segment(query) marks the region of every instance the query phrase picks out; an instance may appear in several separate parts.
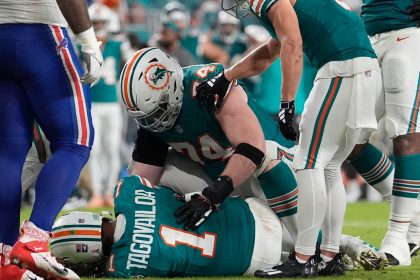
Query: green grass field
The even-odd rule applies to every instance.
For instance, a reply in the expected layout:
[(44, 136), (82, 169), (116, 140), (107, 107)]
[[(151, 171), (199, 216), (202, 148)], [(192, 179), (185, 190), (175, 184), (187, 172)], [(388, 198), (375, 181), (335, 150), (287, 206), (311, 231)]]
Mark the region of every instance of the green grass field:
[[(344, 226), (343, 233), (358, 236), (376, 246), (379, 246), (382, 238), (386, 230), (387, 224), (387, 220), (389, 213), (389, 204), (385, 203), (369, 203), (361, 202), (361, 203), (348, 204)], [(379, 279), (383, 280), (394, 279), (406, 280), (411, 279), (420, 279), (420, 256), (413, 259), (413, 264), (409, 267), (389, 267), (381, 271), (363, 271), (363, 270), (347, 272), (345, 276), (336, 279)], [(29, 208), (22, 211), (22, 219), (29, 217), (30, 212)], [(198, 277), (188, 279), (203, 280), (210, 278), (215, 279), (223, 277)], [(243, 279), (244, 277), (229, 277), (229, 280)], [(107, 210), (105, 209), (100, 209), (95, 212), (100, 213), (101, 210)], [(335, 277), (329, 277), (325, 279), (335, 279)], [(249, 278), (253, 277), (245, 277)]]

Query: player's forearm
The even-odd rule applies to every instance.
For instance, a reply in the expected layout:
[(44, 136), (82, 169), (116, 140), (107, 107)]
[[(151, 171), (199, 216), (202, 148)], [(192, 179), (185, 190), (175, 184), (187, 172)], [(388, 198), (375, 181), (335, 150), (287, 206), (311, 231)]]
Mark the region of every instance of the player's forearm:
[(228, 176), (232, 179), (233, 185), (235, 189), (241, 185), (254, 173), (256, 166), (252, 161), (245, 157), (241, 155), (234, 154), (230, 159), (226, 167), (220, 176)]
[(241, 79), (251, 77), (259, 74), (265, 71), (271, 64), (276, 58), (276, 55), (270, 52), (270, 50), (267, 44), (263, 44), (247, 55), (234, 65), (225, 71), (225, 77), (230, 81), (237, 79)]
[(209, 60), (210, 61), (224, 65), (227, 65), (229, 61), (230, 57), (229, 57), (228, 53), (218, 46), (210, 42), (204, 42), (202, 46), (202, 56)]
[(92, 26), (87, 9), (87, 5), (85, 0), (57, 0), (57, 3), (63, 15), (67, 21), (70, 27), (75, 34), (78, 34), (88, 29)]
[(298, 89), (302, 73), (303, 63), (303, 59), (302, 46), (301, 41), (291, 39), (287, 39), (282, 42), (282, 48), (280, 54), (281, 61), (282, 65), (282, 92), (281, 101), (290, 101), (294, 100)]

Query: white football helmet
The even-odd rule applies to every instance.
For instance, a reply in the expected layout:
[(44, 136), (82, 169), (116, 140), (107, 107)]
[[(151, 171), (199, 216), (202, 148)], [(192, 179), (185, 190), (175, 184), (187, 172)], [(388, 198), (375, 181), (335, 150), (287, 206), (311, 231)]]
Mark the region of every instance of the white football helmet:
[[(103, 4), (99, 3), (93, 3), (93, 4), (89, 6), (88, 10), (90, 18), (94, 26), (95, 35), (98, 37), (103, 38), (109, 35), (110, 31), (110, 26), (111, 20), (113, 16), (113, 12), (110, 8)], [(103, 26), (99, 27), (94, 24), (97, 23), (103, 23)]]
[(179, 63), (158, 48), (153, 47), (142, 49), (136, 52), (126, 63), (122, 71), (120, 79), (120, 86), (122, 98), (126, 106), (128, 114), (136, 120), (139, 126), (153, 132), (161, 132), (170, 129), (174, 124), (180, 112), (183, 98), (183, 71)]
[(100, 262), (103, 259), (101, 234), (102, 218), (100, 215), (88, 212), (82, 212), (74, 211), (61, 216), (54, 224), (52, 230), (52, 238), (50, 242), (51, 250), (54, 255), (67, 263), (74, 264), (88, 264)]
[[(222, 0), (221, 6), (222, 10), (231, 15), (239, 19), (246, 17), (250, 12), (250, 4), (249, 0)], [(255, 5), (260, 1), (254, 1), (254, 5)]]
[(237, 38), (240, 31), (240, 20), (233, 16), (221, 10), (218, 14), (218, 21), (217, 19), (218, 28), (220, 35), (221, 39), (227, 44), (233, 44)]
[(177, 1), (170, 1), (165, 5), (161, 11), (161, 13), (160, 18), (162, 23), (165, 23), (166, 21), (181, 18), (181, 16), (177, 14), (179, 13), (183, 13), (182, 19), (184, 19), (184, 17), (188, 25), (190, 18), (190, 14), (186, 7), (181, 3)]

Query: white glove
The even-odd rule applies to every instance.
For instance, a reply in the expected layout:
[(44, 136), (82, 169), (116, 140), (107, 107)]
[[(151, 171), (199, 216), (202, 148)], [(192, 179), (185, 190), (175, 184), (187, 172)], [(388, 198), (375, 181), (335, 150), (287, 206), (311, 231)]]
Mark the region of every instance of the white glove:
[(82, 59), (85, 64), (85, 74), (80, 78), (81, 82), (85, 84), (89, 84), (92, 86), (98, 82), (100, 78), (103, 64), (103, 59), (100, 48), (101, 42), (97, 40), (94, 31), (92, 27), (76, 35), (79, 42), (81, 46), (81, 53)]

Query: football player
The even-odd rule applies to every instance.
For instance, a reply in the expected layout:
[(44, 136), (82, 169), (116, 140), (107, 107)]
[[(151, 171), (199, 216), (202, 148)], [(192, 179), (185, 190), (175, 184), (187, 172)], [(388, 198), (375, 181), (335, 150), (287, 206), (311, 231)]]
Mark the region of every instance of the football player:
[(278, 124), (269, 116), (251, 99), (240, 85), (232, 87), (230, 96), (225, 99), (223, 109), (216, 111), (202, 106), (196, 98), (196, 86), (205, 79), (212, 78), (223, 72), (223, 65), (217, 64), (198, 65), (183, 68), (167, 54), (156, 48), (146, 48), (137, 52), (124, 66), (120, 79), (121, 93), (129, 115), (135, 118), (139, 126), (136, 147), (133, 153), (133, 162), (130, 173), (150, 179), (153, 184), (158, 182), (164, 171), (163, 167), (168, 153), (168, 147), (172, 147), (177, 153), (196, 163), (215, 182), (199, 193), (195, 194), (188, 203), (177, 211), (178, 221), (184, 224), (185, 229), (194, 229), (235, 190), (250, 178), (258, 179), (270, 206), (282, 220), (294, 238), (296, 233), (296, 215), (297, 187), (293, 172), (287, 164), (287, 158), (291, 159), (294, 143), (283, 138), (278, 129)]
[(92, 117), (96, 135), (96, 140), (93, 145), (91, 154), (88, 163), (93, 193), (92, 197), (87, 205), (88, 208), (94, 208), (106, 206), (112, 206), (113, 200), (112, 193), (113, 187), (118, 180), (119, 171), (121, 166), (120, 162), (120, 149), (122, 137), (123, 123), (123, 117), (120, 103), (118, 99), (117, 90), (117, 83), (120, 72), (122, 60), (127, 58), (123, 47), (123, 42), (112, 38), (110, 32), (109, 26), (114, 12), (104, 4), (98, 3), (93, 3), (88, 10), (94, 29), (96, 37), (102, 42), (101, 49), (103, 54), (104, 66), (99, 81), (91, 89), (92, 111)]
[[(231, 65), (232, 61), (237, 61), (243, 54), (247, 50), (247, 46), (245, 36), (241, 31), (241, 24), (239, 20), (232, 16), (220, 11), (217, 20), (217, 25), (214, 31), (210, 31), (202, 37), (200, 45), (204, 59), (206, 63), (215, 62), (225, 65)], [(213, 54), (215, 46), (220, 47), (222, 51), (226, 53), (226, 61), (221, 61), (213, 60), (215, 55)]]
[[(302, 69), (302, 52), (307, 55), (312, 64), (318, 71), (313, 88), (306, 102), (300, 125), (300, 139), (293, 165), (296, 171), (299, 188), (299, 210), (298, 214), (299, 232), (296, 244), (296, 257), (276, 268), (278, 277), (316, 276), (318, 272), (318, 262), (315, 252), (316, 239), (322, 226), (324, 232), (321, 247), (321, 259), (333, 268), (333, 274), (344, 274), (338, 252), (345, 207), (345, 192), (339, 167), (356, 145), (366, 143), (371, 131), (377, 128), (377, 121), (375, 106), (381, 94), (381, 75), (375, 53), (370, 44), (361, 19), (355, 14), (347, 10), (334, 0), (222, 0), (222, 9), (240, 18), (245, 17), (249, 12), (253, 13), (270, 33), (272, 38), (219, 76), (216, 80), (203, 83), (198, 90), (200, 96), (214, 96), (217, 92), (222, 97), (236, 79), (252, 76), (260, 73), (268, 67), (275, 58), (280, 57), (282, 65), (282, 96), (279, 117), (280, 130), (287, 139), (296, 140), (296, 134), (292, 125), (294, 113), (294, 101)], [(256, 273), (262, 277), (273, 277), (275, 273), (271, 271)]]
[(420, 234), (407, 240), (407, 232), (411, 232), (409, 227), (417, 201), (420, 187), (420, 128), (419, 121), (420, 87), (420, 35), (419, 20), (420, 2), (411, 0), (363, 0), (362, 17), (371, 42), (378, 57), (382, 72), (385, 97), (385, 125), (388, 136), (393, 139), (393, 151), (395, 159), (395, 174), (393, 184), (390, 216), (388, 230), (382, 242), (382, 250), (387, 253), (390, 264), (395, 265), (411, 265), (410, 250), (408, 243), (412, 243), (411, 247), (420, 242)]
[[(115, 189), (115, 219), (103, 218), (96, 214), (85, 212), (71, 212), (60, 217), (53, 226), (51, 248), (53, 253), (80, 274), (84, 276), (100, 276), (105, 273), (109, 277), (127, 278), (139, 276), (145, 277), (204, 276), (252, 275), (257, 269), (279, 263), (283, 245), (290, 248), (293, 244), (291, 237), (285, 232), (276, 216), (264, 202), (255, 198), (244, 199), (237, 197), (227, 199), (216, 215), (212, 215), (196, 232), (186, 231), (173, 219), (173, 212), (184, 203), (175, 199), (173, 191), (165, 187), (157, 187), (141, 176), (131, 176), (123, 179)], [(342, 236), (341, 242), (343, 250), (368, 269), (383, 267), (385, 258), (381, 254), (354, 237)]]
[[(88, 159), (94, 135), (90, 112), (90, 101), (88, 85), (96, 82), (100, 75), (102, 60), (98, 42), (93, 31), (84, 0), (65, 1), (61, 0), (33, 0), (29, 1), (0, 1), (0, 51), (1, 57), (0, 78), (0, 179), (2, 183), (0, 189), (0, 219), (2, 223), (0, 230), (0, 242), (8, 246), (14, 246), (10, 253), (14, 264), (19, 264), (41, 276), (59, 279), (80, 279), (75, 273), (59, 264), (50, 253), (48, 247), (49, 232), (56, 217), (71, 193), (82, 169)], [(37, 179), (35, 186), (36, 197), (30, 219), (23, 223), (21, 234), (19, 238), (19, 226), (21, 195), (21, 177), (23, 165), (32, 140), (33, 124), (35, 118), (51, 143), (52, 156), (45, 164)], [(67, 22), (81, 45), (82, 57), (87, 69), (84, 74), (66, 30)], [(0, 267), (3, 274), (9, 269), (16, 269), (11, 265)], [(25, 269), (18, 272), (24, 275)]]

